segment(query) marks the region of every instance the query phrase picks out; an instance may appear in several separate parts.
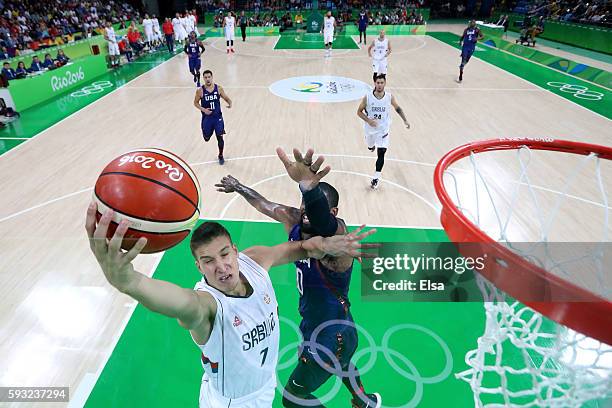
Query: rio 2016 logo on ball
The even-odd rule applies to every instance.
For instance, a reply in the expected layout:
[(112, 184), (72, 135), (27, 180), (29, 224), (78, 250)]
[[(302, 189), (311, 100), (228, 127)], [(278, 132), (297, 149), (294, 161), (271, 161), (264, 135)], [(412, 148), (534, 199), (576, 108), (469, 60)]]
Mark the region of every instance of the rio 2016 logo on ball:
[(159, 149), (140, 149), (125, 153), (111, 161), (103, 170), (96, 183), (94, 191), (94, 199), (98, 207), (97, 219), (109, 209), (115, 210), (115, 214), (108, 231), (108, 237), (112, 238), (120, 219), (126, 219), (131, 223), (122, 243), (122, 248), (129, 250), (141, 236), (147, 238), (147, 243), (142, 253), (151, 253), (163, 251), (181, 242), (190, 232), (199, 218), (201, 193), (198, 181), (192, 169), (179, 157), (169, 152)]

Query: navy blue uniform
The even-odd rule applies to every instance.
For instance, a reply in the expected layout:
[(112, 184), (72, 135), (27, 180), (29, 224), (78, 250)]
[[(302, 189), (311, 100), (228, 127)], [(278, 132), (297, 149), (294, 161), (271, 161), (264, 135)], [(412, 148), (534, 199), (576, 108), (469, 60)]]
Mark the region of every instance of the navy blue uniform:
[[(194, 73), (199, 71), (201, 67), (201, 60), (200, 56), (203, 49), (198, 41), (189, 41), (184, 48), (185, 52), (188, 54), (189, 68), (190, 72)], [(201, 47), (202, 51), (199, 51)]]
[(469, 27), (464, 31), (463, 40), (462, 51), (461, 55), (463, 60), (467, 63), (473, 54), (475, 50), (477, 41), (480, 33), (479, 29), (475, 27), (470, 29)]
[(359, 15), (358, 24), (358, 30), (364, 32), (362, 31), (366, 31), (368, 20), (368, 18), (366, 14), (365, 13)]
[[(339, 362), (342, 370), (346, 372), (351, 358), (357, 349), (358, 341), (356, 329), (352, 326), (353, 320), (349, 310), (350, 306), (348, 294), (352, 270), (352, 265), (346, 272), (335, 272), (328, 269), (318, 260), (314, 258), (296, 261), (297, 284), (300, 295), (299, 304), (299, 312), (302, 318), (300, 329), (306, 342), (312, 341), (326, 348), (329, 352), (323, 351), (319, 348), (315, 349), (307, 344), (300, 347), (300, 363), (290, 378), (308, 390), (315, 390), (331, 376), (330, 372), (315, 366), (319, 365), (312, 355), (316, 354), (324, 362), (337, 370), (339, 369), (329, 354), (333, 355), (335, 360)], [(289, 235), (290, 241), (302, 241), (300, 224), (293, 227)], [(313, 338), (313, 332), (331, 320), (340, 320), (348, 323), (327, 325)]]
[(221, 101), (217, 84), (215, 84), (212, 92), (208, 92), (205, 86), (202, 86), (203, 94), (200, 103), (202, 107), (214, 111), (209, 115), (207, 115), (202, 112), (202, 116), (201, 127), (205, 141), (209, 141), (214, 131), (217, 137), (219, 137), (225, 134), (224, 125), (221, 109)]

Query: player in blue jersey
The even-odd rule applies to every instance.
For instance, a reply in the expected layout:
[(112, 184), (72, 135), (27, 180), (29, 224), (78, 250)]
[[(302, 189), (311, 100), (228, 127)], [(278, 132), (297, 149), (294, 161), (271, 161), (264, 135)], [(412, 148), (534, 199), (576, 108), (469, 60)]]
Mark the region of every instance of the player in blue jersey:
[(204, 140), (208, 143), (214, 131), (217, 139), (219, 152), (218, 156), (219, 164), (223, 165), (225, 161), (223, 156), (224, 148), (224, 137), (225, 131), (223, 118), (221, 108), (221, 99), (225, 100), (227, 108), (231, 108), (232, 104), (231, 100), (220, 85), (214, 83), (213, 78), (213, 73), (209, 70), (205, 70), (202, 75), (204, 80), (204, 85), (198, 88), (196, 92), (193, 104), (202, 114), (201, 125)]
[(188, 40), (185, 45), (184, 50), (188, 55), (189, 71), (193, 76), (193, 80), (200, 88), (200, 77), (201, 59), (201, 55), (205, 50), (205, 48), (201, 41), (198, 40), (195, 32), (193, 30), (189, 35)]
[(359, 44), (361, 44), (362, 42), (362, 37), (363, 35), (363, 44), (367, 44), (366, 31), (367, 31), (368, 21), (368, 16), (365, 10), (363, 8), (360, 13), (358, 18), (357, 23), (360, 39)]
[(479, 28), (477, 28), (475, 20), (470, 20), (468, 27), (464, 31), (459, 41), (462, 46), (460, 72), (458, 82), (462, 82), (463, 78), (463, 71), (466, 64), (468, 63), (476, 48), (476, 44), (478, 40), (482, 40), (484, 37)]
[[(320, 407), (324, 406), (312, 394), (334, 374), (339, 376), (352, 395), (351, 407), (366, 408), (381, 407), (382, 401), (378, 393), (365, 393), (357, 368), (350, 361), (357, 348), (358, 337), (351, 313), (348, 295), (353, 263), (353, 257), (327, 257), (318, 261), (312, 258), (296, 261), (297, 285), (300, 296), (299, 311), (302, 318), (300, 326), (304, 341), (300, 348), (298, 363), (286, 384), (282, 402), (284, 407)], [(236, 192), (243, 196), (257, 210), (283, 224), (291, 241), (300, 241), (313, 236), (330, 236), (347, 234), (347, 228), (343, 220), (337, 217), (339, 196), (335, 188), (319, 180), (331, 170), (327, 167), (320, 171), (323, 161), (322, 156), (313, 162), (313, 151), (309, 150), (304, 157), (297, 149), (294, 150), (295, 162), (290, 161), (281, 149), (276, 150), (290, 177), (298, 183), (303, 194), (301, 208), (296, 208), (271, 202), (230, 175), (226, 176), (216, 186), (219, 191), (229, 193)]]

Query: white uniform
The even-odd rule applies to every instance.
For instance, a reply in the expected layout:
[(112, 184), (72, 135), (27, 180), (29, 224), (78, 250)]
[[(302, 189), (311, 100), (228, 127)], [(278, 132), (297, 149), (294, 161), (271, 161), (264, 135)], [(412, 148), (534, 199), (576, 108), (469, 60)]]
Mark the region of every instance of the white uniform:
[(225, 16), (225, 37), (226, 41), (234, 40), (235, 38), (235, 19), (233, 16), (229, 17)]
[(323, 31), (324, 35), (324, 43), (326, 44), (331, 43), (333, 42), (334, 32), (334, 25), (335, 19), (333, 16), (329, 17), (325, 16), (327, 17), (324, 17), (324, 27)]
[(172, 23), (174, 32), (175, 40), (178, 41), (182, 41), (182, 34), (183, 28), (180, 19), (176, 17), (172, 19)]
[(153, 18), (152, 20), (153, 26), (153, 35), (154, 41), (158, 41), (162, 39), (161, 32), (159, 22), (157, 18)]
[(110, 56), (118, 56), (120, 55), (120, 51), (118, 45), (115, 33), (114, 28), (110, 27), (109, 29), (107, 26), (106, 31), (106, 35), (108, 43), (108, 51)]
[(188, 16), (190, 17), (188, 18), (192, 21), (192, 25), (193, 29), (191, 30), (195, 31), (197, 36), (199, 36), (199, 32), (197, 28), (196, 16), (192, 14)]
[(142, 23), (146, 42), (151, 42), (154, 40), (153, 33), (153, 22), (151, 19), (147, 18), (148, 19), (143, 19)]
[(198, 345), (202, 352), (202, 361), (205, 371), (202, 381), (200, 396), (200, 408), (232, 407), (239, 408), (270, 408), (274, 399), (276, 384), (276, 369), (280, 339), (279, 330), (278, 306), (273, 287), (267, 271), (242, 252), (238, 254), (239, 270), (253, 287), (253, 292), (248, 298), (228, 296), (208, 285), (204, 279), (197, 283), (194, 289), (208, 292), (214, 297), (217, 304), (217, 311), (209, 340), (203, 345)]
[(378, 36), (374, 41), (374, 46), (372, 52), (372, 65), (374, 73), (383, 74), (387, 74), (387, 65), (388, 67), (387, 58), (388, 45), (389, 43), (386, 37), (381, 41)]
[(195, 28), (193, 22), (192, 17), (191, 15), (187, 15), (185, 18), (186, 31), (188, 36), (194, 29)]
[(364, 123), (365, 137), (366, 143), (368, 147), (385, 148), (389, 148), (389, 132), (391, 121), (391, 94), (387, 90), (381, 100), (374, 96), (374, 91), (372, 91), (367, 94), (366, 111), (365, 111), (368, 118), (375, 120), (377, 123), (377, 127), (371, 127), (368, 123)]
[(183, 40), (187, 39), (188, 35), (187, 29), (188, 27), (188, 19), (185, 17), (181, 17), (179, 20), (181, 24), (181, 40)]

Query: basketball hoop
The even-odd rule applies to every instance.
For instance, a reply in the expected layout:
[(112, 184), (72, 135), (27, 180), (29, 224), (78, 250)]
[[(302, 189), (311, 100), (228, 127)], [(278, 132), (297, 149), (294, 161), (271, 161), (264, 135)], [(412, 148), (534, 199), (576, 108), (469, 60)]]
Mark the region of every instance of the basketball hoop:
[[(486, 321), (485, 333), (478, 341), (478, 348), (467, 353), (465, 360), (471, 368), (456, 375), (471, 384), (477, 406), (487, 405), (487, 399), (494, 402), (491, 406), (580, 406), (590, 400), (612, 397), (612, 305), (609, 288), (581, 286), (561, 274), (551, 272), (547, 262), (539, 260), (535, 261), (514, 248), (506, 233), (521, 186), (527, 186), (535, 204), (539, 206), (527, 172), (529, 165), (524, 163), (521, 152), (526, 152), (531, 157), (532, 151), (550, 151), (584, 156), (578, 166), (580, 170), (595, 161), (598, 187), (602, 197), (604, 212), (604, 237), (600, 241), (609, 242), (607, 237), (609, 205), (600, 170), (600, 160), (612, 160), (612, 148), (603, 146), (562, 140), (518, 138), (488, 140), (470, 143), (456, 148), (445, 155), (437, 164), (434, 174), (434, 184), (437, 195), (442, 205), (441, 222), (451, 241), (455, 242), (462, 256), (485, 256), (485, 266), (477, 280), (485, 301)], [(476, 155), (486, 152), (516, 150), (521, 167), (519, 180), (510, 207), (508, 218), (504, 220), (494, 201), (492, 193), (476, 162)], [(470, 158), (474, 173), (476, 215), (462, 205), (455, 176), (448, 168), (466, 156)], [(479, 194), (480, 185), (484, 185), (485, 196), (489, 199), (499, 230), (497, 240), (488, 234), (481, 225)], [(567, 190), (578, 170), (566, 180), (566, 186), (550, 212), (538, 210), (541, 229), (540, 242), (548, 245), (548, 232), (563, 199), (567, 198)], [(445, 185), (445, 174), (454, 180), (457, 197), (454, 202)], [(515, 386), (520, 375), (532, 380), (528, 389)], [(606, 282), (604, 266), (600, 263), (596, 282)], [(520, 356), (521, 364), (510, 363), (507, 358), (512, 353)], [(542, 214), (551, 214), (547, 221)], [(585, 363), (584, 353), (590, 355)]]

